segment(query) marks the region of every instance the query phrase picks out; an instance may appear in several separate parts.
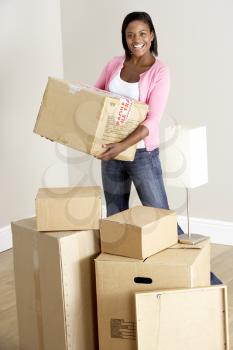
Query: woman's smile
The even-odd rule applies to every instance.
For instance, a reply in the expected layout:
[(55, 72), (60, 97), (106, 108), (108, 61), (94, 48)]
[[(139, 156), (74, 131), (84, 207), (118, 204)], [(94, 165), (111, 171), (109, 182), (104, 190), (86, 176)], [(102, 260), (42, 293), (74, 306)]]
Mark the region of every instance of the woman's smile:
[(135, 49), (141, 49), (146, 45), (142, 44), (134, 44), (133, 47)]

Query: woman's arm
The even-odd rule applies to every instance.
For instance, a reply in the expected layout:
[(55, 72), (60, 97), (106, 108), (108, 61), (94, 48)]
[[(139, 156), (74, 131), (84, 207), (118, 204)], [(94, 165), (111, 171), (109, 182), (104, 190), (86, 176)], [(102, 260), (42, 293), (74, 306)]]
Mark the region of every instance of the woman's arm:
[(107, 63), (103, 69), (101, 73), (94, 86), (97, 88), (104, 90), (105, 90), (106, 82), (107, 71), (109, 63)]
[(140, 124), (147, 127), (149, 131), (149, 136), (152, 140), (156, 138), (156, 134), (158, 133), (159, 129), (159, 123), (166, 106), (170, 88), (170, 76), (169, 71), (167, 66), (161, 67), (153, 89), (150, 94), (148, 102), (149, 106), (149, 111), (145, 120)]
[(98, 156), (97, 157), (97, 158), (103, 160), (107, 160), (115, 158), (117, 155), (146, 137), (149, 133), (149, 131), (147, 127), (143, 125), (139, 125), (134, 131), (123, 140), (120, 142), (103, 145), (104, 150), (106, 151)]

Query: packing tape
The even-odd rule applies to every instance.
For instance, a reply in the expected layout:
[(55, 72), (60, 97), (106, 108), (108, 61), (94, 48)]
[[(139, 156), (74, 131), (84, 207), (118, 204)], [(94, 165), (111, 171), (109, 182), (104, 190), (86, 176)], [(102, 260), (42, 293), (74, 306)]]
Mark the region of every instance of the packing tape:
[(33, 258), (34, 276), (35, 296), (35, 305), (37, 321), (38, 341), (40, 350), (44, 350), (43, 333), (43, 328), (42, 311), (41, 302), (40, 283), (39, 262), (39, 256), (38, 252), (39, 244), (40, 233), (39, 232), (35, 232), (33, 239), (33, 248), (32, 246), (33, 252)]
[(81, 90), (81, 86), (77, 84), (78, 85), (70, 84), (69, 85), (69, 91), (71, 94), (75, 94)]

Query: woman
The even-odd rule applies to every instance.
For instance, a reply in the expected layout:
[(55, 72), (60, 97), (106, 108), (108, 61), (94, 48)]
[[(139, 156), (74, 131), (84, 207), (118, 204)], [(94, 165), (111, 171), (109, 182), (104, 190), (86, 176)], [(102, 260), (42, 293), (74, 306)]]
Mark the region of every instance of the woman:
[[(130, 192), (132, 181), (143, 205), (169, 209), (168, 203), (163, 181), (160, 161), (159, 156), (159, 122), (166, 104), (170, 85), (170, 80), (168, 68), (161, 60), (157, 58), (157, 40), (155, 30), (150, 16), (144, 12), (134, 12), (127, 15), (124, 20), (122, 26), (122, 42), (125, 52), (125, 56), (114, 57), (105, 67), (103, 71), (95, 85), (98, 88), (106, 90), (141, 101), (149, 105), (149, 112), (145, 121), (140, 124), (134, 132), (121, 142), (104, 145), (105, 151), (98, 158), (102, 160), (102, 178), (107, 208), (107, 216), (114, 214), (123, 210), (128, 209)], [(133, 144), (138, 144), (134, 161), (121, 161), (113, 159), (119, 154)], [(178, 227), (178, 232), (183, 233), (180, 227)]]

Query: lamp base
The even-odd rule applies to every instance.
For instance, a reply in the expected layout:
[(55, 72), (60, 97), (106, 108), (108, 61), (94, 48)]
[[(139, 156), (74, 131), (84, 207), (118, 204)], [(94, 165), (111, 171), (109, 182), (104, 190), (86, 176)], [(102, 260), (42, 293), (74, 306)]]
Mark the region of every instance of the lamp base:
[(209, 238), (210, 237), (197, 234), (191, 234), (190, 236), (187, 234), (182, 234), (178, 236), (178, 242), (184, 244), (188, 244), (193, 245), (198, 244), (198, 243), (203, 241), (209, 239)]

